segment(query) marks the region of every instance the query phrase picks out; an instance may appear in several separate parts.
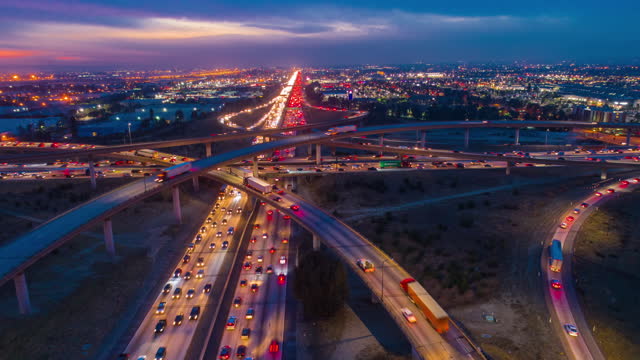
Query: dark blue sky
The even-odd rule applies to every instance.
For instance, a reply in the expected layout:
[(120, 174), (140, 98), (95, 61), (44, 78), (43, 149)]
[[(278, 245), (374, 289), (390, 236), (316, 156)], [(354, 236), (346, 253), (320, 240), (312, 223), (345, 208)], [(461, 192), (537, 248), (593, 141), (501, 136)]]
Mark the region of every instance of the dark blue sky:
[(639, 35), (640, 1), (624, 0), (607, 3), (593, 0), (577, 1), (538, 1), (534, 2), (457, 0), (453, 1), (398, 1), (302, 2), (286, 0), (259, 1), (165, 0), (0, 0), (0, 68), (8, 70), (33, 69), (90, 69), (245, 66), (260, 65), (318, 65), (376, 63), (515, 61), (550, 62), (569, 60), (579, 62), (624, 63), (640, 59)]

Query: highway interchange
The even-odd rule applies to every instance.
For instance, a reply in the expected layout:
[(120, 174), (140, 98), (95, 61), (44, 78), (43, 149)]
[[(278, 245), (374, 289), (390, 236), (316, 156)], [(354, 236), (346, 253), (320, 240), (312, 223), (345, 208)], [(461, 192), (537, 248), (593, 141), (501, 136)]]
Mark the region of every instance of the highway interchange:
[[(152, 358), (159, 347), (165, 347), (171, 358), (184, 358), (198, 320), (188, 320), (192, 306), (206, 307), (208, 294), (203, 291), (204, 285), (223, 280), (217, 278), (223, 258), (228, 253), (221, 249), (221, 240), (239, 241), (239, 236), (226, 235), (225, 227), (234, 226), (241, 215), (235, 210), (249, 206), (246, 194), (263, 200), (267, 205), (258, 207), (255, 224), (251, 224), (253, 241), (248, 245), (251, 256), (241, 254), (243, 268), (240, 282), (246, 279), (246, 287), (239, 282), (231, 285), (234, 290), (233, 298), (240, 298), (240, 304), (229, 309), (229, 316), (236, 317), (235, 329), (224, 332), (217, 353), (229, 346), (232, 358), (236, 356), (239, 346), (246, 346), (246, 357), (263, 358), (268, 352), (275, 358), (280, 358), (284, 327), (284, 301), (290, 264), (288, 244), (281, 241), (291, 237), (290, 217), (317, 236), (360, 276), (391, 315), (413, 346), (414, 355), (424, 359), (479, 359), (484, 357), (453, 321), (450, 331), (440, 336), (423, 317), (415, 324), (408, 323), (399, 310), (415, 307), (397, 284), (410, 275), (383, 252), (345, 224), (313, 205), (287, 191), (274, 195), (264, 195), (244, 186), (241, 178), (217, 169), (260, 154), (268, 154), (275, 150), (354, 136), (349, 134), (330, 138), (322, 132), (287, 137), (192, 162), (192, 171), (161, 184), (141, 179), (92, 200), (55, 218), (15, 241), (4, 246), (2, 250), (15, 255), (13, 261), (4, 261), (0, 266), (3, 282), (24, 271), (29, 265), (78, 233), (137, 201), (196, 176), (205, 176), (233, 186), (243, 191), (220, 200), (220, 206), (233, 211), (228, 215), (215, 208), (210, 221), (204, 222), (202, 237), (187, 261), (175, 265), (183, 270), (180, 276), (168, 276), (167, 281), (171, 286), (171, 292), (158, 294), (154, 306), (148, 312), (125, 351), (133, 355)], [(586, 155), (567, 155), (565, 160), (546, 154), (531, 154), (531, 158), (406, 148), (351, 144), (343, 146), (373, 151), (383, 150), (389, 153), (416, 154), (416, 161), (434, 162), (432, 155), (438, 160), (457, 159), (478, 159), (494, 167), (512, 161), (564, 165), (570, 163), (608, 167), (621, 167), (611, 161), (595, 164), (590, 160), (570, 161)], [(571, 304), (562, 293), (549, 288), (552, 306), (560, 323), (575, 323)], [(575, 359), (599, 359), (580, 336), (564, 339)], [(366, 258), (378, 265), (374, 273), (363, 273), (354, 263), (357, 258)], [(488, 123), (442, 122), (431, 128), (462, 127), (486, 127)], [(356, 135), (367, 135), (398, 131), (397, 127), (372, 127), (360, 129)], [(568, 242), (571, 227), (559, 229), (553, 238)], [(299, 163), (288, 165), (290, 159), (278, 165), (287, 168), (287, 173), (304, 172), (298, 169)], [(161, 334), (153, 332), (161, 319), (168, 320)], [(155, 314), (159, 302), (166, 302), (165, 314)], [(177, 314), (185, 315), (182, 324), (174, 326), (173, 322)], [(183, 289), (179, 299), (170, 298), (177, 287)], [(254, 319), (246, 319), (246, 312), (251, 307), (255, 312)], [(542, 262), (547, 278), (558, 275), (548, 273), (543, 254)], [(603, 198), (594, 196), (584, 201), (593, 204)], [(250, 336), (242, 337), (243, 328), (251, 329)], [(568, 285), (570, 275), (565, 269), (563, 279)], [(190, 270), (193, 277), (187, 281), (183, 275)], [(199, 270), (203, 270), (202, 280), (194, 278)], [(601, 157), (621, 157), (625, 154), (609, 154)], [(194, 298), (186, 298), (190, 289), (194, 289)], [(580, 218), (588, 215), (589, 208), (580, 213)], [(117, 151), (130, 151), (127, 147), (117, 147)], [(257, 266), (262, 266), (263, 274), (256, 273)], [(219, 224), (217, 229), (210, 228), (213, 221)], [(340, 169), (339, 164), (323, 170)], [(39, 158), (51, 158), (59, 155), (44, 155)], [(361, 160), (380, 161), (379, 157)], [(274, 274), (266, 274), (269, 265)], [(317, 165), (307, 170), (317, 172)], [(230, 222), (222, 227), (223, 218)], [(515, 124), (499, 124), (508, 128)], [(13, 156), (24, 160), (29, 156)], [(215, 250), (210, 247), (211, 243), (217, 244)], [(416, 129), (414, 124), (405, 129)], [(222, 230), (221, 238), (215, 235)], [(278, 348), (273, 352), (274, 341)]]

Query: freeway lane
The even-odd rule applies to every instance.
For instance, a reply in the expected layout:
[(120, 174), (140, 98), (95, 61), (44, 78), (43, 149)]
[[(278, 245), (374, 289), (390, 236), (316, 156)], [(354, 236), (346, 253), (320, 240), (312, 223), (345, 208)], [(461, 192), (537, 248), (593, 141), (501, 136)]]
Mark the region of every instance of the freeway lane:
[[(630, 191), (637, 183), (634, 178), (626, 179), (630, 185), (618, 183), (597, 190), (603, 195), (597, 197), (595, 193), (580, 201), (590, 205), (586, 208), (581, 208), (577, 203), (575, 208), (581, 209), (579, 215), (573, 212), (574, 206), (564, 215), (560, 222), (566, 222), (567, 226), (566, 230), (558, 227), (552, 238), (547, 241), (541, 262), (545, 280), (545, 287), (547, 294), (547, 304), (553, 316), (556, 320), (554, 324), (556, 331), (561, 334), (561, 339), (567, 353), (575, 360), (604, 360), (604, 357), (592, 336), (588, 325), (581, 310), (573, 284), (571, 259), (573, 252), (574, 241), (580, 227), (597, 205), (606, 201), (616, 195), (607, 193), (606, 189), (613, 189), (617, 193)], [(564, 259), (561, 273), (550, 271), (548, 248), (554, 238), (562, 243), (562, 250)], [(565, 323), (577, 326), (579, 333), (578, 337), (570, 336), (564, 328)], [(553, 289), (550, 285), (551, 280), (559, 280), (563, 284), (562, 289)], [(573, 216), (576, 220), (569, 222), (565, 220), (567, 216)]]
[[(237, 241), (237, 236), (227, 234), (227, 227), (232, 226), (237, 227), (242, 214), (237, 214), (236, 209), (242, 209), (247, 203), (247, 196), (227, 196), (224, 200), (219, 202), (222, 207), (209, 216), (212, 221), (206, 221), (202, 225), (208, 230), (202, 236), (202, 241), (197, 244), (194, 252), (188, 253), (192, 258), (186, 263), (181, 259), (168, 276), (167, 284), (171, 284), (172, 288), (169, 294), (160, 293), (157, 297), (153, 307), (149, 309), (144, 319), (127, 347), (125, 352), (130, 354), (134, 358), (145, 356), (149, 359), (153, 357), (159, 347), (166, 347), (168, 356), (173, 359), (184, 359), (197, 326), (197, 321), (189, 320), (189, 315), (193, 306), (199, 305), (203, 314), (208, 301), (207, 296), (219, 296), (213, 293), (207, 294), (203, 291), (205, 284), (214, 284), (218, 281), (223, 281), (227, 278), (219, 276), (223, 262), (227, 252), (222, 246), (222, 241), (229, 241), (231, 247), (233, 241)], [(153, 334), (157, 323), (161, 319), (165, 319), (168, 323), (163, 333)], [(189, 270), (192, 274), (192, 279), (186, 280), (184, 276), (174, 278), (173, 270), (177, 268), (182, 269), (183, 275)], [(155, 314), (156, 306), (161, 302), (166, 302), (166, 309), (165, 314), (159, 315)], [(177, 326), (172, 323), (178, 314), (185, 316), (183, 322)], [(175, 288), (182, 288), (182, 295), (176, 299), (172, 298)], [(187, 293), (192, 288), (195, 292), (193, 299), (187, 298)], [(198, 270), (204, 270), (203, 278), (195, 278)], [(234, 210), (231, 215), (226, 214), (221, 210), (225, 208)], [(199, 266), (198, 261), (201, 257), (204, 265)], [(214, 250), (209, 247), (212, 243), (216, 245)], [(228, 224), (222, 225), (223, 219), (227, 220)], [(222, 232), (222, 236), (218, 237), (216, 232)], [(216, 222), (216, 227), (211, 226)]]

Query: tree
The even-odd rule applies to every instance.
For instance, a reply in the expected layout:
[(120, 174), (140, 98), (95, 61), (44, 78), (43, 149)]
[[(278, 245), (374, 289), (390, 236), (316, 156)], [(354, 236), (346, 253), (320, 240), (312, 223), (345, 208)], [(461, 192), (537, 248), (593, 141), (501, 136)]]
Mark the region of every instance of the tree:
[(304, 310), (305, 317), (312, 319), (325, 318), (334, 315), (343, 305), (348, 295), (348, 288), (347, 284), (346, 271), (342, 263), (336, 259), (318, 251), (314, 251), (306, 255), (301, 259), (299, 268), (295, 269), (293, 283), (295, 296), (302, 302)]

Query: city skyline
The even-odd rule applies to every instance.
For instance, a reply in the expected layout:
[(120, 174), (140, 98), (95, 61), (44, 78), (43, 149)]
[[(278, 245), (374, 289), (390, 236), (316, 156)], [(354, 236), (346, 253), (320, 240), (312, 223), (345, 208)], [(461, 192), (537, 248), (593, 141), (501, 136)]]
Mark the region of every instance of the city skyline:
[(123, 1), (74, 1), (8, 0), (0, 4), (3, 34), (0, 38), (0, 67), (8, 71), (130, 69), (256, 66), (305, 66), (376, 63), (509, 62), (554, 62), (565, 60), (580, 62), (636, 63), (640, 52), (628, 46), (638, 33), (634, 26), (633, 9), (640, 6), (630, 1), (616, 8), (599, 8), (595, 1), (555, 5), (552, 9), (539, 4), (524, 5), (500, 1), (488, 5), (461, 0), (456, 8), (441, 4), (425, 4), (415, 1), (393, 4), (378, 2), (351, 1), (348, 6), (333, 2), (299, 4), (285, 0), (257, 4), (250, 1), (216, 4), (199, 1), (178, 4), (167, 1), (139, 1), (134, 6)]

